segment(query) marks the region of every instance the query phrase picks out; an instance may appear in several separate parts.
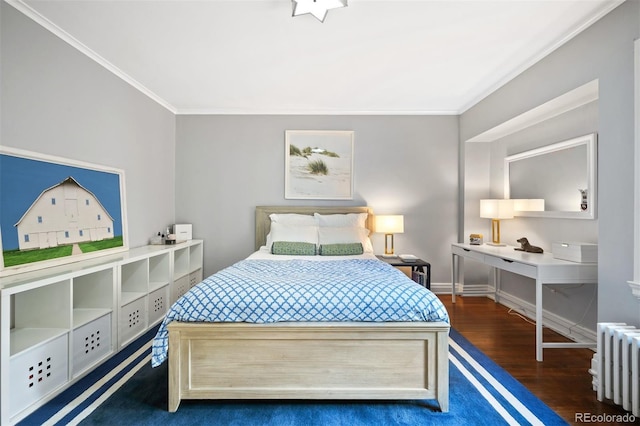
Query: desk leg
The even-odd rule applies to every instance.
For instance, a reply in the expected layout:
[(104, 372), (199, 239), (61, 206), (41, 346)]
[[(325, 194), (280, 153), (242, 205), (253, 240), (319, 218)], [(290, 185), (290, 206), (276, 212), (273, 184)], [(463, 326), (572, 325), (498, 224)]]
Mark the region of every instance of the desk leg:
[(464, 289), (464, 258), (458, 255), (452, 254), (452, 303), (455, 303), (456, 299), (456, 283), (460, 282)]
[(457, 264), (456, 266), (457, 256), (454, 254), (452, 254), (452, 303), (456, 303), (456, 291), (457, 271)]
[(542, 289), (542, 283), (541, 279), (537, 278), (536, 281), (536, 360), (541, 362), (543, 359), (543, 327), (542, 314), (543, 310)]

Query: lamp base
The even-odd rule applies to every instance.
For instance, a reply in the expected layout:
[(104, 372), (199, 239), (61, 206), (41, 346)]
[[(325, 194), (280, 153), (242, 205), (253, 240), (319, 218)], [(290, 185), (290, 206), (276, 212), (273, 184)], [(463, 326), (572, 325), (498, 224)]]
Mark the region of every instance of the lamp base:
[(489, 245), (501, 247), (502, 246), (506, 246), (506, 244), (501, 243), (500, 240), (500, 223), (499, 219), (492, 219), (492, 241), (486, 243)]
[(387, 258), (396, 258), (399, 256), (395, 254), (383, 254), (379, 256), (382, 256), (380, 257)]

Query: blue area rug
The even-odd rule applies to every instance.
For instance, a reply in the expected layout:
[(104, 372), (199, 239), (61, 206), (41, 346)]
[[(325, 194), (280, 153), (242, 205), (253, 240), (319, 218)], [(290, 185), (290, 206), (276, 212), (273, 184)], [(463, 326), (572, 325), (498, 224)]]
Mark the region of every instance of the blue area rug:
[(444, 414), (438, 410), (435, 401), (191, 401), (182, 401), (176, 414), (167, 412), (167, 362), (157, 368), (150, 368), (150, 341), (156, 333), (153, 329), (73, 386), (23, 420), (20, 425), (67, 424), (98, 425), (271, 425), (275, 426), (296, 425), (427, 425), (431, 424), (464, 425), (510, 424), (523, 425), (566, 425), (567, 423), (505, 371), (488, 358), (452, 328), (450, 335), (450, 411)]

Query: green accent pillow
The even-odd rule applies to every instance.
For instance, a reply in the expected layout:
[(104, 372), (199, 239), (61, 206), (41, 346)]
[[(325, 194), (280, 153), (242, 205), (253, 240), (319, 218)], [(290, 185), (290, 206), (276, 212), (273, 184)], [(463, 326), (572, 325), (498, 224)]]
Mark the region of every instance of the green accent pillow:
[(316, 244), (307, 242), (299, 242), (277, 241), (272, 242), (272, 248), (271, 252), (275, 255), (316, 255)]
[(358, 242), (359, 243), (347, 243), (325, 244), (320, 246), (320, 255), (330, 255), (334, 256), (349, 255), (358, 255), (363, 254), (363, 248), (362, 243)]

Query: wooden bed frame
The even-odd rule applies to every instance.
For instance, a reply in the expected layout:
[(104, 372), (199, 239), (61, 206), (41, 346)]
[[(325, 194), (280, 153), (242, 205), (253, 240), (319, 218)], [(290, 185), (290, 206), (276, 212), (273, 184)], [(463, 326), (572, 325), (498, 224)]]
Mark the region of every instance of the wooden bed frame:
[[(173, 322), (168, 326), (169, 336), (169, 411), (175, 413), (182, 399), (315, 399), (415, 400), (435, 399), (441, 411), (447, 412), (449, 404), (448, 324), (443, 322), (393, 322), (383, 323), (361, 322), (328, 323), (314, 322), (293, 322), (266, 324), (232, 323), (197, 323)], [(256, 248), (263, 246), (270, 228), (269, 213), (330, 214), (368, 212), (367, 228), (372, 229), (373, 222), (372, 211), (368, 207), (256, 207)]]

